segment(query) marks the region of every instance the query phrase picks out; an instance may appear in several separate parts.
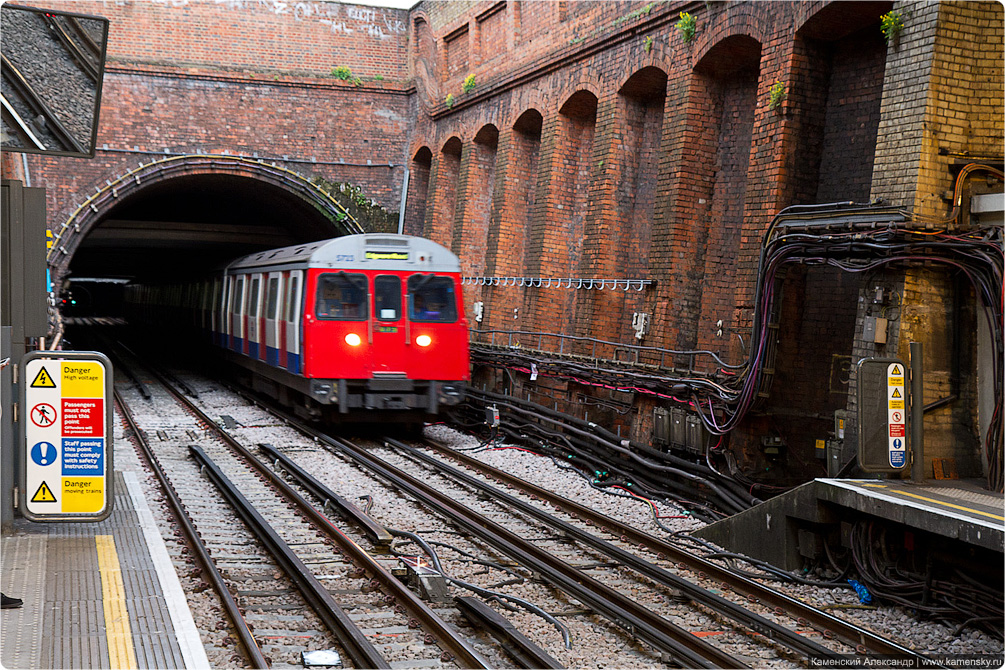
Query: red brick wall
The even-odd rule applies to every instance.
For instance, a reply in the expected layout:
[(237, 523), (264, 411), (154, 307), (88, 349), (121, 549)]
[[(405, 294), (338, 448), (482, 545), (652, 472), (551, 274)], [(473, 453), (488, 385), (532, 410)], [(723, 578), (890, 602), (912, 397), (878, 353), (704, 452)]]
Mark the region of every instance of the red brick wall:
[[(29, 158), (33, 178), (50, 188), (50, 216), (58, 225), (93, 188), (130, 167), (139, 151), (228, 151), (272, 156), (298, 171), (356, 183), (380, 202), (396, 207), (405, 163), (412, 169), (406, 225), (460, 251), (471, 274), (645, 278), (658, 282), (653, 289), (625, 294), (496, 286), (475, 291), (489, 306), (487, 326), (577, 332), (632, 342), (631, 312), (644, 310), (654, 316), (646, 345), (707, 348), (736, 363), (745, 356), (740, 339), (748, 337), (760, 241), (775, 211), (792, 204), (880, 196), (934, 215), (946, 210), (939, 195), (951, 185), (950, 158), (937, 152), (1001, 153), (1001, 8), (994, 3), (948, 3), (914, 8), (898, 46), (888, 48), (877, 35), (879, 14), (898, 4), (806, 2), (740, 3), (553, 2), (508, 0), (500, 2), (423, 2), (410, 12), (331, 4), (209, 3), (72, 3), (72, 8), (112, 17), (111, 61), (98, 144), (110, 147), (91, 162)], [(856, 327), (848, 310), (860, 287), (847, 277), (793, 272), (783, 287), (783, 316), (793, 324), (781, 333), (777, 390), (768, 407), (799, 401), (808, 412), (829, 413), (835, 400), (798, 385), (829, 372), (831, 358), (854, 350), (847, 331)], [(686, 43), (675, 26), (682, 9), (698, 21), (695, 38)], [(779, 81), (788, 93), (779, 110), (768, 110), (769, 91)], [(665, 84), (640, 91), (628, 82), (645, 71)], [(494, 152), (474, 138), (489, 124), (499, 130)], [(797, 430), (795, 421), (781, 428), (801, 445), (819, 426)], [(331, 67), (349, 66), (361, 85), (332, 79)], [(737, 443), (754, 445), (762, 426), (741, 429)], [(649, 422), (640, 417), (632, 431), (643, 438)], [(476, 75), (474, 91), (460, 89), (468, 74)], [(810, 340), (819, 356), (803, 356)], [(416, 161), (420, 146), (431, 154)]]

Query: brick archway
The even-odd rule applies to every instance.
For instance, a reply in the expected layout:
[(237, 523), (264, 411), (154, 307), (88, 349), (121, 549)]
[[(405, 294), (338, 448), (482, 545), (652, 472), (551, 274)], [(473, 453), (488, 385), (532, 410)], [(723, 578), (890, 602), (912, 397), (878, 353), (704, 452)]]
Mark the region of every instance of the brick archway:
[(74, 211), (55, 233), (54, 242), (46, 257), (55, 282), (59, 280), (66, 272), (73, 257), (81, 242), (113, 209), (127, 198), (153, 186), (181, 178), (216, 175), (249, 179), (284, 191), (318, 214), (319, 218), (327, 221), (333, 235), (351, 234), (364, 232), (361, 226), (342, 205), (302, 175), (261, 160), (225, 155), (183, 155), (153, 161), (139, 166), (108, 181)]

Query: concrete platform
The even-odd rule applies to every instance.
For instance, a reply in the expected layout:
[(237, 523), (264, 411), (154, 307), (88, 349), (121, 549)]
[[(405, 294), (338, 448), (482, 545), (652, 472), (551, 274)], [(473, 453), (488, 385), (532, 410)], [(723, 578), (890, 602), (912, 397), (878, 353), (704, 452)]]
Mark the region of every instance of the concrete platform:
[(731, 550), (760, 559), (787, 570), (800, 569), (804, 558), (814, 555), (820, 534), (841, 532), (841, 524), (863, 518), (879, 519), (969, 548), (1001, 555), (1005, 552), (1005, 496), (983, 490), (983, 480), (929, 480), (919, 484), (904, 480), (863, 480), (817, 479), (744, 512), (696, 531), (694, 535), (707, 539)]
[(0, 610), (0, 661), (6, 669), (69, 668), (209, 668), (208, 660), (179, 581), (134, 472), (115, 471), (115, 495), (113, 515), (99, 523), (33, 523), (16, 518), (13, 533), (0, 538), (0, 585), (4, 594), (24, 600), (23, 608)]

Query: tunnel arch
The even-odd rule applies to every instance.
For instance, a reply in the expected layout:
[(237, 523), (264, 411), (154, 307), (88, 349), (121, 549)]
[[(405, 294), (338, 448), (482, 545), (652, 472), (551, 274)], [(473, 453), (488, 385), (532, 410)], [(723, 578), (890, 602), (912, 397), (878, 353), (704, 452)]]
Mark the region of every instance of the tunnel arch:
[[(359, 223), (333, 198), (301, 174), (262, 160), (234, 156), (205, 154), (177, 156), (144, 163), (108, 181), (75, 210), (55, 233), (54, 242), (46, 257), (55, 283), (67, 275), (73, 261), (88, 237), (115, 213), (157, 191), (162, 199), (174, 192), (184, 192), (185, 188), (206, 190), (208, 186), (226, 185), (232, 198), (246, 194), (250, 200), (264, 202), (265, 196), (275, 196), (283, 201), (273, 209), (286, 205), (308, 219), (302, 222), (303, 230), (293, 233), (292, 238), (336, 236), (364, 232)], [(308, 240), (292, 239), (289, 244)]]

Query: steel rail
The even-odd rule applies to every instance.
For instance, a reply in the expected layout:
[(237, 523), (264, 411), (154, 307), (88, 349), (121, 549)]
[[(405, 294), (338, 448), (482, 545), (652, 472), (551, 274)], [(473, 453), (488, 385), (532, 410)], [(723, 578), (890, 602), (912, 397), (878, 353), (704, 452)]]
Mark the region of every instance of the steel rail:
[(4, 74), (15, 91), (32, 110), (35, 114), (40, 115), (45, 119), (45, 126), (57, 141), (61, 143), (64, 150), (86, 153), (83, 148), (45, 104), (19, 70), (4, 56), (0, 55), (0, 60)]
[[(73, 61), (79, 65), (82, 72), (93, 82), (97, 82), (99, 73), (97, 68), (84, 50), (67, 32), (62, 24), (52, 16), (43, 14), (44, 21)], [(78, 36), (82, 29), (77, 29)]]
[(859, 653), (866, 651), (883, 655), (906, 656), (928, 667), (939, 667), (937, 663), (910, 649), (861, 627), (806, 604), (799, 600), (729, 570), (704, 558), (681, 549), (663, 540), (533, 484), (427, 439), (438, 452), (488, 476), (536, 496), (561, 509), (637, 544), (664, 555), (698, 573), (721, 583), (723, 587), (734, 590), (753, 602), (759, 601), (788, 613), (818, 630), (826, 637), (834, 636), (855, 647)]
[(548, 582), (602, 614), (610, 620), (684, 667), (713, 668), (742, 668), (749, 667), (737, 658), (670, 622), (626, 596), (578, 570), (532, 543), (479, 514), (410, 474), (398, 469), (350, 442), (308, 429), (309, 433), (338, 452), (353, 459), (392, 483), (427, 506), (461, 526), (469, 532), (543, 576)]
[(296, 584), (307, 602), (341, 643), (357, 668), (373, 668), (390, 670), (391, 666), (326, 589), (275, 530), (200, 447), (192, 445), (189, 450), (218, 489), (245, 523), (268, 549), (286, 573)]
[(564, 667), (554, 658), (526, 637), (500, 614), (480, 600), (469, 596), (458, 596), (454, 601), (460, 611), (480, 629), (487, 630), (511, 656), (520, 667), (527, 669), (552, 669), (559, 670)]
[[(231, 448), (239, 454), (285, 496), (290, 500), (347, 555), (385, 588), (427, 632), (434, 636), (444, 650), (465, 667), (486, 669), (490, 667), (487, 661), (425, 603), (360, 546), (331, 523), (329, 519), (306, 500), (296, 491), (275, 471), (265, 466), (257, 457), (225, 431), (189, 400), (168, 384), (158, 371), (151, 370), (172, 394), (196, 416), (208, 426)], [(295, 469), (288, 469), (287, 473), (293, 476)], [(373, 665), (365, 665), (361, 667), (384, 667)], [(287, 420), (294, 420), (290, 417), (283, 416)]]
[[(282, 490), (303, 501), (301, 509), (324, 528), (339, 544), (343, 551), (364, 568), (371, 577), (378, 580), (409, 612), (429, 632), (434, 635), (452, 656), (470, 668), (490, 668), (489, 664), (424, 602), (369, 554), (347, 537), (314, 507), (309, 504), (273, 471), (266, 468), (270, 481)], [(339, 497), (271, 445), (258, 445), (269, 458), (274, 458), (285, 472), (320, 500), (327, 500)], [(361, 525), (369, 535), (372, 531), (377, 537), (377, 542), (382, 542), (385, 535), (393, 539), (389, 532), (353, 505), (347, 503), (351, 509), (347, 511), (356, 523)]]
[(364, 531), (373, 544), (383, 547), (389, 547), (395, 537), (372, 518), (350, 502), (324, 485), (304, 470), (290, 458), (269, 444), (258, 444), (260, 450), (272, 461), (276, 470), (284, 470), (302, 487), (323, 503), (322, 509), (329, 505), (337, 508), (344, 517), (353, 522)]
[[(186, 537), (188, 545), (202, 568), (202, 576), (210, 583), (217, 594), (254, 668), (262, 670), (270, 667), (236, 601), (186, 510), (160, 463), (134, 418), (127, 404), (117, 390), (113, 390), (113, 397), (130, 428), (147, 461), (157, 478), (178, 523)], [(122, 370), (124, 366), (118, 365), (117, 369)]]
[[(11, 132), (20, 139), (20, 143), (12, 146), (32, 147), (41, 150), (45, 150), (46, 146), (36, 135), (26, 122), (1, 93), (0, 96), (0, 103), (3, 122), (7, 125)], [(13, 145), (10, 141), (6, 144)]]
[(518, 509), (557, 530), (608, 556), (657, 582), (685, 593), (690, 598), (772, 640), (812, 658), (839, 659), (842, 655), (819, 644), (778, 623), (771, 621), (741, 606), (679, 576), (674, 574), (579, 527), (561, 520), (531, 504), (496, 488), (477, 478), (454, 468), (415, 448), (390, 438), (385, 438), (385, 443), (399, 449), (468, 485), (476, 488), (503, 502), (507, 506)]

